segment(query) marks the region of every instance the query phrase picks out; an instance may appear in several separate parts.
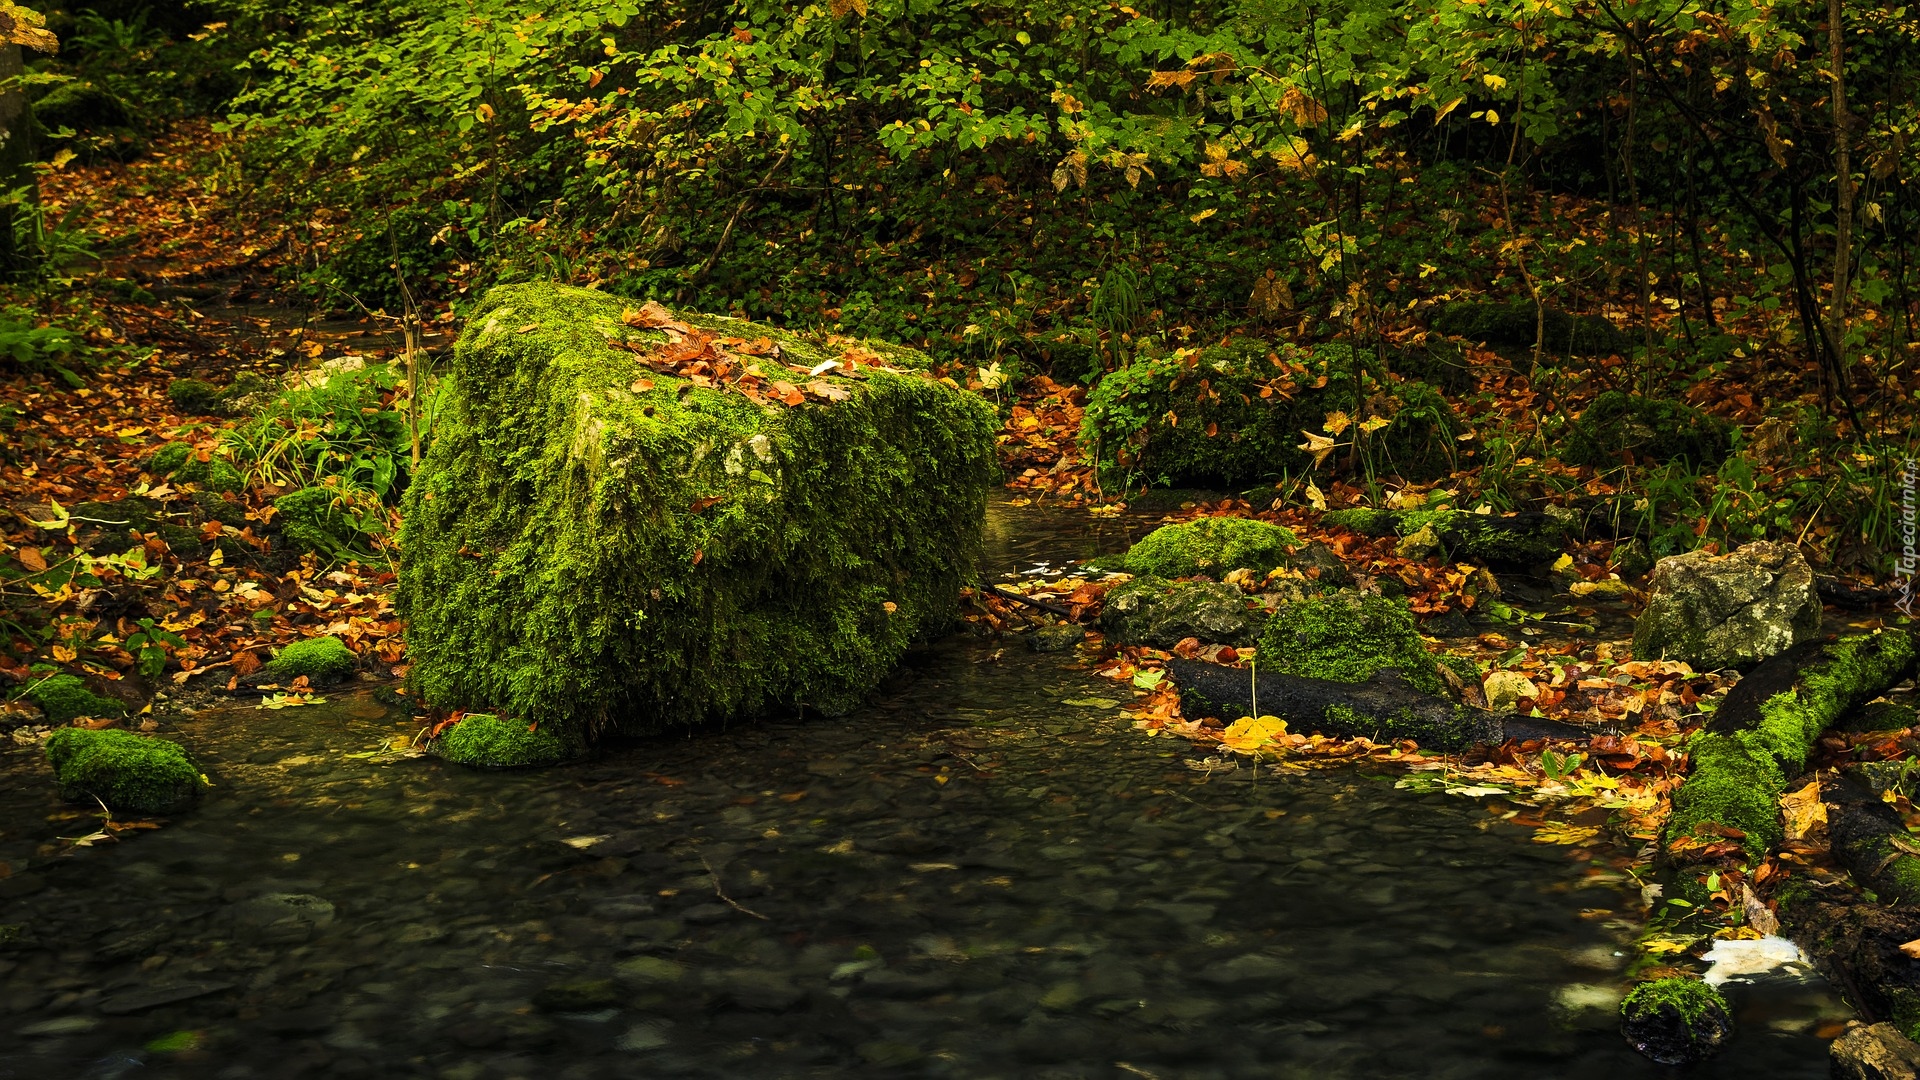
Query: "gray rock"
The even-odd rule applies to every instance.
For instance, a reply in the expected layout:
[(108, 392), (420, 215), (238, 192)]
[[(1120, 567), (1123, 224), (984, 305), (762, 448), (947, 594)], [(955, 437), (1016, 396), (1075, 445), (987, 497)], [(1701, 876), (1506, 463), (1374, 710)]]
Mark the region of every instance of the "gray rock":
[(1920, 1075), (1920, 1046), (1905, 1036), (1891, 1022), (1853, 1027), (1830, 1046), (1831, 1076), (1836, 1080), (1913, 1080)]
[(732, 969), (713, 973), (708, 979), (709, 988), (738, 1007), (762, 1011), (782, 1011), (795, 1007), (806, 998), (805, 991), (794, 985), (783, 975), (775, 971), (754, 969)]
[(1678, 660), (1703, 670), (1750, 667), (1818, 633), (1822, 613), (1810, 566), (1794, 545), (1757, 541), (1722, 557), (1698, 551), (1660, 560), (1650, 577), (1651, 597), (1636, 625), (1634, 653), (1637, 658)]
[(1199, 972), (1197, 976), (1199, 981), (1222, 987), (1237, 987), (1257, 984), (1286, 985), (1299, 977), (1298, 966), (1278, 957), (1256, 953), (1245, 955), (1211, 965)]
[(1044, 626), (1034, 630), (1027, 637), (1028, 646), (1032, 651), (1044, 653), (1069, 651), (1079, 645), (1085, 638), (1085, 632), (1078, 624), (1064, 623)]
[(336, 916), (332, 902), (313, 895), (292, 893), (271, 893), (243, 902), (234, 909), (234, 920), (238, 927), (251, 931), (261, 939), (270, 943), (291, 943), (305, 940), (315, 931), (331, 926)]
[(106, 998), (99, 1003), (98, 1011), (107, 1016), (127, 1015), (166, 1005), (173, 1004), (232, 989), (234, 984), (225, 982), (187, 982), (132, 990)]
[(1238, 587), (1204, 581), (1172, 582), (1145, 575), (1116, 588), (1107, 594), (1101, 621), (1102, 628), (1118, 642), (1170, 649), (1184, 638), (1193, 637), (1205, 642), (1244, 646), (1253, 644), (1265, 620), (1264, 611), (1250, 607), (1247, 597)]
[(18, 1034), (29, 1037), (57, 1037), (85, 1033), (98, 1026), (99, 1020), (93, 1017), (77, 1016), (64, 1016), (34, 1023), (18, 1029)]

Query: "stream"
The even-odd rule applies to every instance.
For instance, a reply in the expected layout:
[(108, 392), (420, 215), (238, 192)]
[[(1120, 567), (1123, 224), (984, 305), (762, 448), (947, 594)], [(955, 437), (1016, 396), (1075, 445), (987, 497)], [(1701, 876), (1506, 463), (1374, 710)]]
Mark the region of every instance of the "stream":
[[(371, 753), (416, 725), (360, 688), (303, 709), (219, 708), (169, 722), (216, 783), (201, 809), (117, 842), (63, 850), (57, 839), (92, 832), (99, 815), (59, 802), (37, 746), (0, 748), (0, 923), (24, 927), (0, 952), (0, 1077), (381, 1077), (504, 1078), (889, 1076), (1114, 1078), (1651, 1077), (1668, 1074), (1624, 1045), (1614, 1014), (1640, 925), (1638, 889), (1592, 850), (1535, 843), (1502, 802), (1403, 792), (1379, 765), (1310, 773), (1196, 772), (1182, 762), (1205, 755), (1175, 738), (1144, 738), (1120, 713), (1121, 686), (1016, 640), (958, 635), (917, 654), (855, 714), (829, 721), (783, 719), (614, 744), (579, 764), (544, 771), (482, 774), (431, 759), (388, 759)], [(1827, 1032), (1850, 1013), (1821, 982), (1777, 976), (1730, 989), (1741, 1027), (1729, 1050), (1691, 1075), (1749, 1079), (1827, 1076)], [(1140, 520), (1095, 521), (1082, 511), (995, 507), (988, 523), (988, 576), (1123, 548)]]

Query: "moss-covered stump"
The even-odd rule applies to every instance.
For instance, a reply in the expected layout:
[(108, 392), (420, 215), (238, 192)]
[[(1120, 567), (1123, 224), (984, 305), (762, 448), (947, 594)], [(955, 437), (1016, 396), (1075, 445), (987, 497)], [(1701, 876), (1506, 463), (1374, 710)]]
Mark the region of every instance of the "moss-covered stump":
[[(477, 309), (455, 351), (436, 441), (406, 495), (397, 606), (407, 619), (411, 677), (425, 702), (504, 715), (574, 734), (616, 727), (641, 730), (801, 706), (832, 714), (851, 708), (885, 675), (914, 638), (949, 625), (978, 557), (997, 423), (985, 403), (928, 375), (921, 355), (894, 346), (826, 347), (744, 321), (681, 314), (693, 325), (668, 332), (623, 324), (624, 300), (596, 292), (545, 284), (495, 288)], [(843, 366), (810, 377), (830, 360)]]
[(1147, 574), (1115, 587), (1105, 595), (1100, 627), (1117, 642), (1171, 650), (1180, 640), (1191, 637), (1205, 642), (1241, 646), (1252, 645), (1266, 620), (1266, 611), (1250, 604), (1247, 595), (1235, 586), (1203, 581), (1173, 582)]
[(1258, 643), (1258, 663), (1263, 669), (1291, 675), (1344, 682), (1361, 682), (1383, 668), (1394, 668), (1410, 686), (1428, 695), (1445, 695), (1446, 684), (1431, 653), (1426, 650), (1405, 603), (1389, 598), (1343, 591), (1286, 605), (1272, 616)]
[(196, 804), (204, 784), (197, 768), (182, 748), (172, 742), (113, 729), (95, 730), (68, 727), (57, 730), (44, 744), (48, 760), (54, 769), (62, 798), (74, 801), (101, 800), (111, 811), (141, 814), (171, 814)]
[(1310, 353), (1293, 346), (1244, 337), (1222, 345), (1142, 358), (1104, 377), (1090, 395), (1080, 435), (1082, 446), (1098, 460), (1104, 483), (1115, 489), (1136, 485), (1226, 487), (1253, 484), (1287, 473), (1299, 476), (1314, 460), (1301, 446), (1303, 430), (1320, 432), (1329, 412), (1342, 411), (1362, 421), (1375, 416), (1388, 422), (1366, 438), (1378, 473), (1425, 480), (1451, 471), (1455, 436), (1464, 429), (1451, 407), (1433, 387), (1418, 381), (1392, 381), (1369, 354), (1338, 345), (1321, 346)]
[(50, 725), (64, 726), (82, 718), (105, 718), (123, 716), (127, 710), (119, 700), (94, 693), (79, 676), (64, 673), (53, 675), (29, 684), (25, 697), (41, 709)]
[(1899, 682), (1914, 668), (1915, 639), (1901, 630), (1881, 630), (1822, 643), (1810, 642), (1772, 658), (1733, 687), (1708, 725), (1686, 743), (1691, 773), (1674, 795), (1674, 809), (1661, 838), (1668, 860), (1683, 863), (1701, 852), (1711, 852), (1721, 839), (1736, 841), (1749, 856), (1758, 857), (1783, 837), (1778, 800), (1790, 779), (1804, 770), (1807, 754), (1821, 733), (1840, 716)]
[(495, 769), (536, 767), (557, 764), (578, 756), (584, 749), (579, 737), (560, 734), (548, 726), (508, 720), (493, 714), (468, 714), (432, 741), (431, 749), (434, 754), (454, 763), (470, 767)]
[(354, 675), (358, 662), (356, 654), (339, 637), (323, 636), (294, 642), (281, 649), (272, 660), (263, 665), (250, 676), (248, 681), (255, 684), (287, 684), (301, 677), (306, 677), (311, 685), (320, 686), (343, 682)]
[(1733, 1031), (1733, 1016), (1722, 994), (1701, 980), (1684, 977), (1671, 977), (1640, 983), (1621, 1001), (1621, 1032), (1635, 1049), (1660, 1064), (1683, 1065), (1703, 1060), (1720, 1050)]
[(1564, 431), (1560, 452), (1561, 459), (1570, 464), (1606, 467), (1625, 463), (1652, 464), (1684, 462), (1699, 468), (1716, 468), (1730, 452), (1731, 424), (1685, 403), (1671, 399), (1638, 397), (1618, 390), (1601, 393)]
[(1821, 624), (1822, 610), (1811, 568), (1794, 544), (1761, 541), (1748, 544), (1723, 557), (1696, 551), (1659, 560), (1649, 581), (1649, 603), (1636, 621), (1633, 647), (1635, 658), (1680, 660), (1700, 669), (1748, 668), (1816, 635)]
[(1260, 575), (1289, 564), (1289, 553), (1303, 542), (1289, 529), (1256, 520), (1222, 517), (1204, 517), (1192, 521), (1159, 527), (1131, 546), (1126, 557), (1126, 566), (1133, 573), (1170, 578), (1188, 577), (1202, 574), (1219, 578), (1234, 570), (1244, 569)]

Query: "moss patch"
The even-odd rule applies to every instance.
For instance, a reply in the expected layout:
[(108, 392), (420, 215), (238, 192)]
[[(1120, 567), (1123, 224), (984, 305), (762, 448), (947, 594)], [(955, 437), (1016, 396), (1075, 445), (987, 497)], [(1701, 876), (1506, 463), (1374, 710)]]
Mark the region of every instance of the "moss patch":
[(1262, 575), (1288, 563), (1289, 550), (1303, 543), (1297, 535), (1284, 527), (1245, 518), (1207, 517), (1184, 523), (1162, 526), (1132, 546), (1127, 555), (1127, 567), (1131, 572), (1168, 578), (1186, 577), (1203, 574), (1218, 578), (1236, 569), (1247, 569)]
[(54, 768), (62, 797), (76, 802), (97, 798), (112, 810), (140, 814), (170, 814), (195, 804), (203, 786), (198, 770), (182, 748), (172, 742), (113, 729), (95, 730), (68, 727), (59, 729), (47, 741), (45, 749), (50, 764)]
[[(664, 345), (664, 334), (622, 326), (623, 300), (597, 292), (547, 285), (517, 285), (490, 291), (457, 346), (434, 445), (405, 496), (397, 606), (408, 621), (411, 676), (423, 700), (440, 706), (490, 710), (570, 732), (645, 730), (805, 705), (830, 714), (851, 708), (884, 676), (915, 637), (949, 626), (977, 561), (997, 423), (989, 406), (912, 369), (820, 377), (847, 400), (785, 408), (654, 371), (607, 340)], [(771, 343), (782, 355), (762, 361), (775, 379), (844, 355), (766, 326), (679, 313), (719, 334)], [(897, 366), (925, 364), (905, 349), (868, 346)]]
[(556, 734), (551, 728), (505, 719), (493, 714), (469, 714), (439, 736), (432, 745), (436, 754), (454, 763), (479, 768), (513, 768), (552, 765), (579, 755), (582, 747), (578, 740)]
[(204, 462), (191, 445), (176, 442), (163, 445), (150, 454), (145, 465), (155, 475), (166, 476), (178, 484), (195, 484), (207, 491), (230, 493), (245, 490), (245, 476), (226, 458), (210, 453)]
[(1730, 449), (1731, 424), (1685, 403), (1671, 399), (1638, 397), (1621, 391), (1607, 391), (1598, 396), (1565, 430), (1560, 456), (1567, 463), (1603, 467), (1623, 462), (1629, 454), (1640, 464), (1685, 461), (1697, 467), (1712, 468), (1722, 463)]
[(1321, 523), (1369, 536), (1427, 537), (1451, 558), (1505, 565), (1531, 566), (1552, 561), (1562, 551), (1566, 538), (1566, 528), (1548, 515), (1535, 513), (1500, 517), (1447, 508), (1405, 511), (1365, 508), (1352, 508), (1324, 513)]
[(275, 523), (280, 527), (282, 540), (292, 550), (310, 552), (330, 558), (344, 558), (369, 547), (370, 539), (354, 515), (347, 513), (344, 493), (335, 487), (315, 486), (294, 491), (275, 499)]
[(1622, 1033), (1643, 1053), (1661, 1064), (1682, 1064), (1703, 1059), (1718, 1050), (1732, 1032), (1732, 1014), (1724, 997), (1714, 988), (1699, 980), (1685, 977), (1671, 977), (1640, 983), (1621, 1002)]
[(1503, 348), (1532, 348), (1538, 340), (1546, 356), (1602, 356), (1626, 352), (1632, 347), (1628, 336), (1606, 319), (1596, 316), (1574, 316), (1550, 306), (1545, 310), (1543, 327), (1540, 313), (1532, 299), (1521, 299), (1503, 303), (1464, 301), (1447, 304), (1436, 313), (1431, 324), (1436, 331)]
[(1098, 460), (1104, 482), (1115, 488), (1146, 483), (1155, 486), (1239, 486), (1305, 471), (1313, 458), (1299, 448), (1302, 428), (1319, 432), (1329, 411), (1343, 411), (1360, 418), (1379, 416), (1390, 422), (1368, 438), (1378, 472), (1424, 480), (1450, 469), (1453, 437), (1462, 427), (1440, 394), (1424, 383), (1392, 381), (1370, 354), (1339, 345), (1324, 345), (1311, 352), (1254, 338), (1241, 338), (1225, 344), (1159, 356), (1145, 356), (1103, 378), (1090, 396), (1079, 440)]
[(1425, 648), (1405, 603), (1388, 598), (1345, 591), (1291, 603), (1273, 615), (1258, 644), (1258, 664), (1264, 669), (1298, 676), (1360, 683), (1383, 668), (1393, 667), (1416, 689), (1443, 696), (1447, 689), (1434, 658)]
[(357, 657), (347, 645), (336, 637), (324, 636), (294, 642), (281, 649), (270, 662), (262, 666), (256, 674), (256, 679), (284, 683), (305, 675), (314, 686), (340, 682), (352, 677), (357, 666)]
[(1915, 654), (1914, 639), (1903, 631), (1885, 630), (1839, 639), (1802, 667), (1792, 688), (1767, 698), (1759, 707), (1757, 722), (1741, 730), (1707, 730), (1696, 734), (1686, 745), (1692, 769), (1677, 793), (1663, 839), (1670, 848), (1683, 838), (1725, 835), (1725, 829), (1738, 830), (1746, 853), (1757, 858), (1783, 837), (1777, 803), (1789, 779), (1803, 771), (1807, 755), (1821, 733), (1849, 709), (1873, 697), (1913, 667)]
[(123, 716), (127, 710), (119, 700), (92, 693), (80, 677), (69, 674), (57, 674), (30, 685), (25, 696), (45, 713), (48, 722), (63, 727), (78, 718), (97, 718)]

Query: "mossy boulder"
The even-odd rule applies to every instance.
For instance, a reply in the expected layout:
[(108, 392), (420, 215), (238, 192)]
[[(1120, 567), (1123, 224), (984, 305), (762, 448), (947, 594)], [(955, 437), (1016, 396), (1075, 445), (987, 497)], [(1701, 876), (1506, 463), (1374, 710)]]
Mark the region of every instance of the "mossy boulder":
[(580, 755), (583, 745), (577, 737), (557, 733), (552, 727), (507, 719), (494, 714), (468, 714), (432, 741), (434, 754), (457, 764), (478, 768), (511, 768), (534, 767), (556, 764)]
[[(411, 677), (423, 700), (439, 706), (489, 710), (560, 731), (645, 730), (804, 706), (833, 715), (853, 707), (892, 667), (911, 642), (953, 623), (961, 588), (975, 578), (988, 488), (996, 478), (993, 411), (983, 401), (930, 376), (920, 353), (882, 344), (824, 346), (775, 329), (732, 319), (678, 313), (692, 328), (679, 347), (753, 350), (725, 361), (735, 376), (751, 365), (773, 380), (815, 387), (804, 403), (792, 406), (642, 362), (641, 353), (666, 346), (666, 333), (622, 324), (629, 302), (595, 291), (540, 284), (496, 288), (478, 306), (454, 352), (435, 442), (405, 496), (397, 606), (407, 620)], [(810, 380), (806, 373), (830, 360), (844, 365)]]
[(363, 529), (358, 517), (347, 511), (347, 498), (339, 488), (317, 485), (290, 492), (275, 499), (276, 518), (283, 544), (294, 551), (309, 552), (329, 558), (346, 558), (370, 546), (370, 537)]
[(1394, 668), (1409, 685), (1426, 693), (1445, 696), (1448, 687), (1432, 654), (1427, 651), (1415, 627), (1414, 617), (1403, 602), (1385, 597), (1342, 591), (1290, 603), (1273, 614), (1259, 640), (1258, 661), (1262, 669), (1290, 675), (1344, 682), (1362, 682), (1384, 668)]
[(305, 676), (311, 685), (320, 686), (342, 682), (352, 677), (357, 667), (357, 655), (337, 637), (323, 636), (294, 642), (281, 649), (272, 660), (258, 669), (250, 678), (251, 682), (285, 684)]
[(1622, 1033), (1635, 1049), (1658, 1063), (1669, 1065), (1692, 1064), (1716, 1053), (1733, 1033), (1733, 1016), (1725, 999), (1715, 988), (1698, 979), (1677, 976), (1640, 983), (1623, 1000), (1620, 1007)]
[(58, 729), (47, 741), (44, 749), (56, 775), (62, 797), (76, 802), (97, 798), (113, 811), (141, 814), (170, 814), (188, 808), (199, 800), (204, 783), (197, 768), (179, 744), (115, 729), (94, 730), (70, 727)]
[(1111, 589), (1105, 597), (1100, 627), (1118, 642), (1170, 650), (1184, 638), (1196, 638), (1204, 642), (1242, 646), (1253, 644), (1266, 619), (1266, 611), (1250, 603), (1247, 595), (1235, 586), (1204, 581), (1172, 582), (1147, 574)]
[(214, 452), (196, 449), (188, 444), (176, 442), (163, 445), (150, 454), (145, 463), (148, 471), (158, 476), (164, 476), (176, 484), (194, 484), (207, 491), (225, 494), (244, 491), (246, 478), (228, 459)]
[(1243, 486), (1310, 469), (1314, 458), (1300, 447), (1303, 430), (1320, 431), (1328, 414), (1339, 410), (1362, 420), (1375, 415), (1389, 422), (1366, 438), (1378, 473), (1423, 480), (1451, 471), (1454, 436), (1464, 428), (1439, 393), (1425, 383), (1392, 380), (1368, 353), (1332, 344), (1311, 351), (1244, 337), (1223, 345), (1140, 358), (1103, 378), (1090, 395), (1080, 435), (1081, 445), (1096, 459), (1107, 486)]
[(1748, 544), (1722, 557), (1700, 550), (1659, 560), (1649, 582), (1650, 600), (1636, 622), (1633, 649), (1636, 658), (1678, 660), (1703, 670), (1750, 667), (1817, 634), (1823, 614), (1810, 565), (1793, 544), (1761, 541)]
[(1506, 350), (1532, 349), (1538, 340), (1545, 356), (1603, 356), (1626, 353), (1632, 346), (1630, 337), (1606, 319), (1596, 316), (1575, 316), (1549, 305), (1544, 311), (1544, 323), (1533, 299), (1523, 299), (1506, 302), (1460, 301), (1441, 306), (1429, 323), (1434, 331)]
[(1466, 560), (1500, 566), (1537, 567), (1552, 560), (1563, 551), (1568, 538), (1567, 524), (1550, 513), (1530, 511), (1509, 515), (1478, 514), (1451, 508), (1404, 510), (1350, 508), (1324, 513), (1321, 524), (1375, 537), (1401, 536), (1403, 557), (1423, 558), (1436, 554), (1455, 560)]
[(167, 392), (169, 400), (184, 413), (196, 415), (211, 415), (218, 412), (222, 398), (222, 390), (207, 381), (191, 378), (181, 378), (170, 381)]
[(1676, 399), (1638, 397), (1618, 390), (1603, 392), (1563, 430), (1559, 457), (1568, 464), (1608, 467), (1631, 460), (1640, 464), (1683, 462), (1698, 468), (1716, 468), (1730, 453), (1731, 424)]
[(25, 697), (41, 709), (50, 724), (67, 725), (80, 718), (103, 718), (123, 716), (126, 711), (124, 704), (116, 699), (94, 693), (79, 676), (62, 673), (29, 684)]
[(1192, 521), (1159, 527), (1133, 545), (1127, 553), (1126, 566), (1131, 573), (1171, 578), (1207, 575), (1217, 579), (1235, 570), (1245, 569), (1261, 576), (1278, 567), (1289, 565), (1290, 552), (1303, 543), (1290, 529), (1256, 520), (1224, 517), (1204, 517)]

